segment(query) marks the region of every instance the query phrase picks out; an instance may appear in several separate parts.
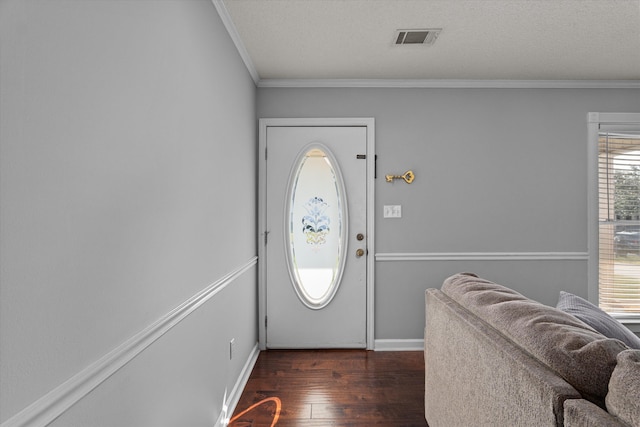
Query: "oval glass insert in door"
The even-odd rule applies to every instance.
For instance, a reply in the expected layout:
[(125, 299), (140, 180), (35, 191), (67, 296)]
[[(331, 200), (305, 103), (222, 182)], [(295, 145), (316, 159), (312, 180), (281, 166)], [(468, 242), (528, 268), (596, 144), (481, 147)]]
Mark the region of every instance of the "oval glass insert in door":
[(307, 307), (314, 309), (321, 309), (330, 303), (338, 289), (344, 269), (347, 241), (347, 206), (343, 180), (335, 158), (328, 148), (318, 143), (312, 143), (304, 148), (294, 164), (289, 180), (285, 226), (286, 234), (285, 243), (289, 272), (296, 294)]

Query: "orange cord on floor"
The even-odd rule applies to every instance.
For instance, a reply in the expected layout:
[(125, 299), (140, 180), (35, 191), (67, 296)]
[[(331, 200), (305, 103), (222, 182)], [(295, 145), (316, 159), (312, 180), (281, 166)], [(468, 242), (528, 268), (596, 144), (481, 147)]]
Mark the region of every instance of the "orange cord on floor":
[(281, 400), (277, 397), (270, 397), (262, 400), (251, 406), (245, 410), (231, 418), (229, 424), (233, 423), (234, 421), (250, 411), (255, 408), (266, 402), (271, 401), (275, 402), (276, 406), (276, 411), (274, 417), (272, 421), (271, 427), (275, 426), (279, 418), (281, 410)]

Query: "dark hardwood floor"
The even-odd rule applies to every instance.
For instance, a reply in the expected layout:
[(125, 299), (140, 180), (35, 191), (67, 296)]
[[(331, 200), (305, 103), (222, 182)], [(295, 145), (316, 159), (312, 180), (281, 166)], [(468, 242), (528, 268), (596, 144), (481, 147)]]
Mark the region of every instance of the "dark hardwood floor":
[(427, 426), (424, 416), (424, 361), (422, 352), (376, 352), (359, 350), (270, 350), (261, 352), (233, 415), (230, 427), (256, 427), (261, 426), (294, 427), (316, 427), (343, 426), (358, 427), (373, 426), (408, 427)]

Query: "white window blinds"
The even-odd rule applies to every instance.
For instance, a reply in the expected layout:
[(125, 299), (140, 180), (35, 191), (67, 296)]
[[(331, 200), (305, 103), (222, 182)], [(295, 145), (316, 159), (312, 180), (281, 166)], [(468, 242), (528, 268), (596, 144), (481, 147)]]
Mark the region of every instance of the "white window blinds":
[(640, 129), (617, 125), (614, 129), (601, 126), (598, 141), (599, 221), (599, 304), (602, 309), (610, 313), (626, 317), (640, 315)]

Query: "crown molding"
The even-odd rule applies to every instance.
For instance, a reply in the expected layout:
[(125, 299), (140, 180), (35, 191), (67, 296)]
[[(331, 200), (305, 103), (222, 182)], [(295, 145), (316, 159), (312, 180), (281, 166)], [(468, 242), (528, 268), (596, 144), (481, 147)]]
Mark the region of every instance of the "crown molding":
[(526, 89), (640, 89), (640, 80), (528, 80), (506, 79), (329, 79), (261, 79), (257, 70), (237, 30), (230, 14), (223, 0), (211, 0), (219, 15), (225, 27), (254, 82), (260, 88), (503, 88)]
[(224, 0), (211, 0), (218, 13), (228, 33), (235, 45), (237, 50), (253, 80), (257, 84), (261, 80), (248, 52), (245, 47), (229, 13), (223, 1)]
[(640, 89), (640, 80), (488, 80), (438, 79), (261, 79), (257, 81), (257, 86), (261, 88), (503, 88), (526, 89)]
[(211, 0), (219, 15), (225, 27), (254, 82), (260, 88), (503, 88), (526, 89), (640, 89), (640, 80), (528, 80), (506, 79), (328, 79), (261, 79), (257, 70), (237, 30), (229, 12), (223, 0)]

